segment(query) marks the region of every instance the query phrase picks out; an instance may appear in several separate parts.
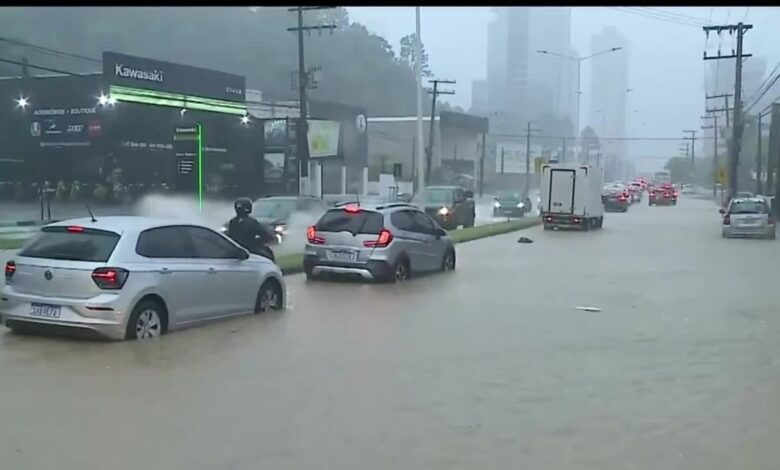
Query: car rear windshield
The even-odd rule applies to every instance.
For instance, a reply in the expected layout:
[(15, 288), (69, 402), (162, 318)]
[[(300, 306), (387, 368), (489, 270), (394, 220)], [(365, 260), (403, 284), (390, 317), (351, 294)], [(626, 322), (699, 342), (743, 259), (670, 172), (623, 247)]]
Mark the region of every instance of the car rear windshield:
[(106, 262), (110, 257), (121, 235), (108, 231), (91, 229), (70, 229), (66, 227), (46, 227), (19, 255), (25, 257), (91, 262)]
[(316, 225), (316, 230), (324, 232), (337, 232), (346, 231), (355, 234), (379, 234), (383, 227), (384, 223), (384, 219), (383, 215), (377, 212), (364, 210), (360, 209), (356, 211), (352, 210), (348, 211), (343, 209), (327, 211)]
[(736, 201), (732, 203), (730, 211), (731, 214), (761, 214), (769, 212), (767, 206), (764, 202), (756, 201)]

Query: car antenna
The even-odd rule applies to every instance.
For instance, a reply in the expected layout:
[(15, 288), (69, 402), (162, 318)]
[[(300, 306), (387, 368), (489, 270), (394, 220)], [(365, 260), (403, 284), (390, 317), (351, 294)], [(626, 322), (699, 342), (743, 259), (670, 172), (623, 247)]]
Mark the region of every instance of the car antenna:
[(97, 221), (93, 214), (89, 205), (90, 204), (86, 204), (86, 207), (89, 214), (91, 218), (91, 222), (97, 222)]

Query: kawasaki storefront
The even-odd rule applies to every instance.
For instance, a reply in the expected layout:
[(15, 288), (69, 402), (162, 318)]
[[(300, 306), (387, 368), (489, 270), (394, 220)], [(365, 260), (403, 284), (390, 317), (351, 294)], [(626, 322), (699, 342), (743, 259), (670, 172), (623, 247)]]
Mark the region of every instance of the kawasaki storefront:
[[(49, 180), (51, 186), (80, 186), (79, 199), (91, 199), (99, 185), (110, 192), (115, 188), (122, 198), (154, 191), (164, 191), (227, 197), (243, 194), (255, 195), (262, 193), (264, 184), (263, 123), (246, 118), (245, 77), (205, 69), (110, 52), (103, 55), (103, 73), (90, 75), (22, 78), (0, 80), (0, 96), (4, 103), (16, 103), (0, 111), (0, 122), (7, 131), (2, 138), (1, 162), (6, 162), (9, 177), (14, 185), (35, 186)], [(74, 191), (62, 191), (62, 198), (68, 198)]]

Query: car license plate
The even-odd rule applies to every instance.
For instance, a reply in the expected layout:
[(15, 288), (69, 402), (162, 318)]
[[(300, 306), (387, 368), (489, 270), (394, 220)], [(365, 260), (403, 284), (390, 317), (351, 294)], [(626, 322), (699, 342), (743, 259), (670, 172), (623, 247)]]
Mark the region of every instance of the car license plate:
[(59, 318), (61, 311), (61, 306), (57, 305), (44, 304), (38, 303), (31, 303), (30, 316), (45, 318)]
[(351, 251), (332, 251), (331, 254), (332, 258), (335, 259), (349, 261), (354, 261), (356, 258), (356, 253)]

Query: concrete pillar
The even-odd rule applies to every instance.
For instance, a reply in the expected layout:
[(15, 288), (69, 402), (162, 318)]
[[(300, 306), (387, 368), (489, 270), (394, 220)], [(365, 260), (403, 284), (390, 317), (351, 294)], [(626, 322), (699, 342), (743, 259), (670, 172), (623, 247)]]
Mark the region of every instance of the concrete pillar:
[(347, 168), (344, 164), (341, 169), (341, 194), (346, 194), (347, 182)]
[(363, 196), (367, 196), (368, 194), (368, 169), (369, 168), (365, 167), (362, 170), (362, 190), (361, 192)]

